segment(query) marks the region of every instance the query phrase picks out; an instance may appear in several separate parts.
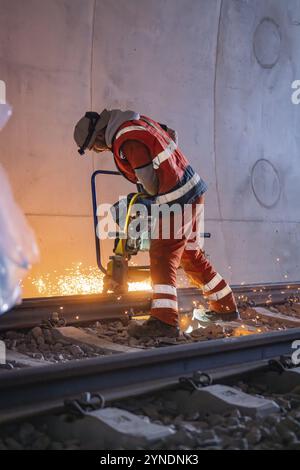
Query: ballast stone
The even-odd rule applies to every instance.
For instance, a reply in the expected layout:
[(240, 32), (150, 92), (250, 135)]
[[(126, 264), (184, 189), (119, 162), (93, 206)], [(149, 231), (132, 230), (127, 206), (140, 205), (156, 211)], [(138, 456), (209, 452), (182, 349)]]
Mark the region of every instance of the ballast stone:
[(178, 402), (178, 406), (181, 412), (192, 412), (197, 411), (205, 413), (222, 413), (233, 409), (237, 409), (243, 414), (253, 416), (263, 417), (276, 412), (280, 411), (280, 407), (272, 400), (250, 395), (232, 387), (224, 385), (216, 384), (199, 389), (192, 392), (188, 400)]

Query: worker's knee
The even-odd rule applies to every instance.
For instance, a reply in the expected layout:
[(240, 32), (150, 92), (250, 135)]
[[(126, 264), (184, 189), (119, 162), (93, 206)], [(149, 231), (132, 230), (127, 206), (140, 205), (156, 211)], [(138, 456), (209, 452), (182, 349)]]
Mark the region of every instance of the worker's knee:
[(181, 265), (184, 266), (184, 265), (188, 265), (197, 261), (204, 260), (205, 260), (205, 256), (203, 251), (199, 249), (200, 250), (185, 250), (182, 255), (181, 260)]

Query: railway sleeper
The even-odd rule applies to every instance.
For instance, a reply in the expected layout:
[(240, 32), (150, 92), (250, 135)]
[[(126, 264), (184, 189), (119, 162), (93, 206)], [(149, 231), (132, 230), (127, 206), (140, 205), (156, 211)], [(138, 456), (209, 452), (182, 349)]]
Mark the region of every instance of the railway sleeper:
[(68, 435), (68, 439), (80, 441), (84, 447), (97, 450), (97, 449), (122, 447), (123, 448), (133, 448), (147, 446), (167, 440), (177, 432), (169, 426), (151, 422), (148, 417), (140, 416), (134, 414), (126, 410), (114, 407), (108, 407), (106, 408), (84, 412), (81, 419), (70, 420), (69, 416), (63, 415), (56, 417), (47, 417), (47, 426), (50, 433), (58, 440), (64, 441)]
[(185, 413), (192, 414), (197, 412), (201, 414), (212, 413), (223, 413), (231, 410), (238, 409), (241, 414), (257, 417), (264, 417), (270, 414), (274, 414), (280, 410), (279, 406), (272, 400), (250, 395), (230, 386), (220, 384), (216, 384), (193, 390), (192, 392), (184, 390), (178, 390), (172, 395), (172, 399), (176, 404), (180, 413)]
[(300, 367), (295, 367), (290, 369), (276, 370), (271, 370), (263, 372), (260, 372), (250, 376), (248, 382), (262, 390), (267, 391), (273, 393), (277, 393), (281, 394), (289, 392), (299, 394), (299, 401), (300, 399)]

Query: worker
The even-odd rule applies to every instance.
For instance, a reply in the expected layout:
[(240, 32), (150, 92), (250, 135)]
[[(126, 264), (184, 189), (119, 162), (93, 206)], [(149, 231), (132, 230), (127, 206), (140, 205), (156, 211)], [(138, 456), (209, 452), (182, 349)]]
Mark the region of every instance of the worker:
[[(166, 126), (133, 111), (109, 110), (105, 109), (100, 113), (88, 112), (75, 124), (74, 139), (79, 148), (78, 152), (83, 155), (87, 149), (97, 152), (111, 151), (118, 170), (125, 178), (135, 184), (141, 184), (146, 192), (155, 198), (155, 203), (159, 205), (167, 204), (192, 205), (192, 226), (195, 227), (197, 207), (204, 204), (204, 194), (208, 187), (189, 164), (185, 156), (178, 146), (176, 132)], [(221, 320), (228, 321), (239, 320), (239, 314), (231, 288), (207, 259), (203, 249), (187, 247), (192, 240), (187, 235), (179, 239), (174, 236), (174, 227), (167, 240), (159, 234), (158, 238), (151, 239), (150, 250), (150, 270), (153, 289), (153, 295), (150, 318), (142, 324), (134, 322), (129, 329), (131, 335), (137, 337), (151, 337), (160, 336), (175, 337), (179, 336), (176, 279), (177, 269), (181, 266), (193, 283), (202, 289), (204, 297), (208, 300), (209, 310), (205, 313), (212, 321)], [(190, 237), (196, 237), (193, 232)]]

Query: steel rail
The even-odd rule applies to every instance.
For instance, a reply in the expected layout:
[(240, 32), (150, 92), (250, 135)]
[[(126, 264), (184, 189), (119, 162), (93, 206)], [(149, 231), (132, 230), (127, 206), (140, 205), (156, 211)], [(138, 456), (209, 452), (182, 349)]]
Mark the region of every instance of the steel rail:
[(0, 330), (30, 328), (35, 326), (44, 320), (48, 320), (53, 312), (57, 312), (62, 317), (66, 320), (67, 324), (78, 324), (100, 320), (124, 318), (130, 312), (138, 312), (144, 310), (146, 306), (150, 305), (151, 294), (149, 292), (133, 293), (120, 296), (109, 294), (68, 296), (25, 299), (23, 303), (0, 317)]
[[(48, 320), (53, 312), (58, 312), (66, 320), (67, 324), (79, 324), (102, 320), (117, 319), (124, 318), (131, 313), (135, 315), (149, 311), (151, 299), (151, 291), (138, 291), (121, 295), (109, 294), (78, 295), (36, 298), (25, 299), (23, 303), (0, 317), (0, 331), (12, 329), (32, 328), (44, 320)], [(266, 300), (270, 304), (277, 304), (286, 302), (291, 297), (300, 297), (300, 283), (284, 283), (270, 284), (233, 285), (232, 289), (241, 305), (247, 301), (254, 305), (266, 305)], [(178, 288), (178, 295), (179, 309), (184, 312), (193, 309), (195, 301), (204, 301), (200, 291), (196, 288)]]
[(181, 377), (190, 376), (193, 372), (215, 370), (226, 367), (233, 367), (278, 358), (283, 355), (291, 355), (293, 351), (292, 346), (294, 341), (300, 339), (300, 328), (285, 331), (268, 333), (235, 338), (229, 338), (143, 351), (129, 354), (118, 354), (99, 358), (95, 358), (25, 369), (6, 371), (1, 372), (0, 389), (0, 417), (19, 407), (23, 408), (42, 405), (48, 402), (56, 403), (79, 395), (87, 391), (100, 393), (111, 392), (120, 392), (121, 388), (134, 389), (143, 385), (144, 389), (154, 381), (164, 381), (175, 382)]
[[(139, 397), (143, 395), (165, 390), (176, 389), (180, 384), (180, 376), (169, 378), (150, 381), (132, 386), (126, 386), (117, 388), (101, 390), (101, 395), (105, 405), (112, 404), (117, 401), (134, 397)], [(38, 415), (43, 415), (63, 412), (65, 407), (65, 399), (57, 399), (53, 401), (47, 401), (26, 405), (19, 405), (15, 407), (2, 409), (0, 411), (0, 425), (5, 423)], [(206, 372), (214, 383), (228, 383), (239, 378), (244, 377), (257, 372), (261, 372), (270, 370), (269, 360), (264, 360), (246, 364), (216, 369), (210, 369)]]

